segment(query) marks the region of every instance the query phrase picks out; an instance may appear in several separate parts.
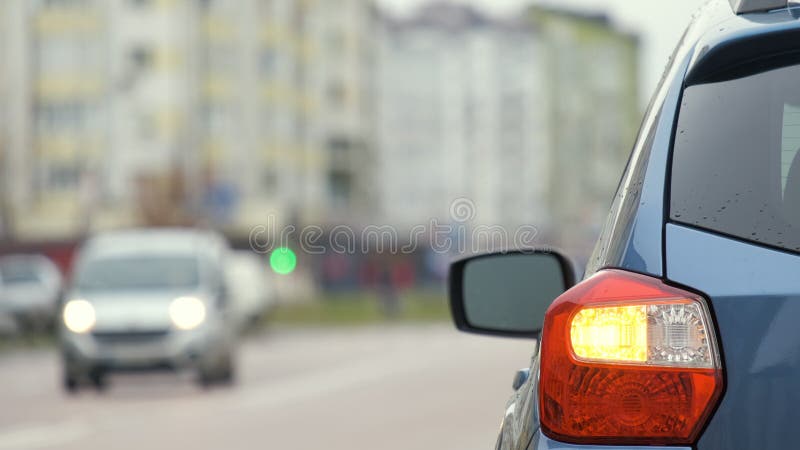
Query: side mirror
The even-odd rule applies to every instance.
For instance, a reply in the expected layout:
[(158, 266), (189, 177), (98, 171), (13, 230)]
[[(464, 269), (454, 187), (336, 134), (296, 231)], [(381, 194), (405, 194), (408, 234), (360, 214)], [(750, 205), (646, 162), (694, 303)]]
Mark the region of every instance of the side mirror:
[(545, 313), (552, 301), (574, 284), (574, 272), (570, 261), (558, 252), (539, 250), (523, 250), (474, 256), (454, 262), (449, 269), (449, 293), (451, 310), (457, 329), (468, 332), (513, 337), (537, 338), (542, 327)]

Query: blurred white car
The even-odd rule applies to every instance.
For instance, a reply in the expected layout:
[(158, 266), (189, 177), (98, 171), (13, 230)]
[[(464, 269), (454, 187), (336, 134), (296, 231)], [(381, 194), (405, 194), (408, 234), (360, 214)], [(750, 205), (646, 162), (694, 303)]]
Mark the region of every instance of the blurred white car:
[(33, 254), (16, 254), (0, 257), (0, 313), (13, 318), (18, 329), (25, 331), (39, 331), (51, 325), (57, 312), (57, 305), (62, 283), (62, 279), (59, 269), (45, 256)]
[(266, 315), (276, 302), (276, 295), (274, 287), (270, 281), (270, 275), (265, 261), (255, 253), (248, 251), (235, 251), (227, 258), (226, 271), (231, 301), (231, 310), (237, 321), (242, 326), (246, 326), (256, 322)]
[(83, 381), (88, 381), (99, 388), (104, 386), (104, 375), (110, 371), (150, 369), (173, 369), (188, 368), (196, 371), (202, 385), (232, 382), (234, 370), (234, 332), (228, 319), (228, 295), (223, 268), (229, 249), (223, 238), (215, 233), (185, 229), (148, 229), (103, 233), (89, 240), (81, 249), (73, 271), (74, 275), (63, 305), (60, 337), (65, 389), (75, 391)]

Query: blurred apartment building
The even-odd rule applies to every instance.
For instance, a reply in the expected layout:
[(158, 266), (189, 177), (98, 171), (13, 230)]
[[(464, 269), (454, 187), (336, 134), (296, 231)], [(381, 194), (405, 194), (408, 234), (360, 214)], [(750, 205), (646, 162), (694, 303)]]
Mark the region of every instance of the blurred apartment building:
[(540, 57), (538, 65), (542, 73), (544, 95), (540, 104), (545, 112), (545, 127), (548, 131), (545, 148), (550, 150), (547, 207), (552, 225), (558, 225), (549, 230), (548, 240), (574, 254), (587, 256), (607, 213), (641, 122), (641, 105), (638, 91), (639, 81), (639, 41), (636, 35), (616, 28), (604, 14), (594, 14), (555, 8), (533, 7), (527, 13), (540, 38)]
[(367, 217), (374, 204), (369, 188), (374, 140), (372, 132), (372, 29), (375, 13), (369, 0), (5, 0), (0, 3), (0, 168), (0, 224), (5, 235), (25, 239), (68, 238), (96, 228), (147, 223), (209, 223), (240, 234), (274, 214), (279, 222), (315, 223)]
[(147, 223), (207, 223), (243, 236), (256, 224), (276, 224), (393, 224), (403, 229), (435, 219), (450, 223), (453, 201), (468, 198), (476, 208), (471, 225), (538, 226), (541, 240), (583, 253), (611, 199), (640, 120), (636, 37), (618, 29), (605, 17), (552, 8), (530, 8), (514, 20), (491, 19), (465, 6), (439, 2), (426, 5), (407, 18), (378, 14), (369, 0), (0, 0), (0, 223), (0, 234), (25, 239), (71, 238), (92, 229)]
[(532, 29), (523, 22), (493, 20), (467, 6), (441, 2), (424, 6), (411, 16), (402, 18), (383, 17), (379, 53), (378, 126), (382, 213), (388, 223), (407, 225), (426, 224), (432, 219), (447, 223), (452, 221), (450, 207), (456, 199), (466, 198), (475, 205), (475, 223), (510, 226), (534, 222), (543, 212), (546, 179), (540, 176), (546, 154), (542, 150), (546, 133), (538, 104), (542, 97), (537, 54), (537, 41)]
[(431, 217), (448, 221), (449, 204), (460, 197), (470, 199), (477, 209), (473, 225), (499, 225), (507, 228), (529, 223), (540, 228), (542, 241), (569, 247), (579, 254), (588, 252), (589, 241), (608, 206), (630, 151), (640, 119), (638, 84), (638, 38), (614, 27), (605, 16), (583, 14), (561, 9), (531, 8), (514, 22), (493, 20), (466, 6), (435, 2), (404, 18), (384, 17), (381, 23), (378, 105), (379, 167), (382, 182), (381, 205), (389, 223), (402, 223), (412, 217), (425, 222)]

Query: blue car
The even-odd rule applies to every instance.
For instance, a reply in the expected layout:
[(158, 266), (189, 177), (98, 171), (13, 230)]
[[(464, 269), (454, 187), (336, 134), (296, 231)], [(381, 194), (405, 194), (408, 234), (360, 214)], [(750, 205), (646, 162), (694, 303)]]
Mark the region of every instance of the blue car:
[(451, 308), (458, 329), (469, 332), (536, 339), (530, 368), (518, 371), (496, 446), (503, 449), (628, 449), (637, 447), (709, 450), (779, 450), (800, 448), (800, 369), (800, 33), (800, 7), (783, 0), (718, 0), (708, 3), (693, 19), (677, 48), (650, 105), (603, 230), (581, 281), (576, 282), (571, 261), (553, 250), (518, 250), (473, 256), (452, 264), (449, 283)]

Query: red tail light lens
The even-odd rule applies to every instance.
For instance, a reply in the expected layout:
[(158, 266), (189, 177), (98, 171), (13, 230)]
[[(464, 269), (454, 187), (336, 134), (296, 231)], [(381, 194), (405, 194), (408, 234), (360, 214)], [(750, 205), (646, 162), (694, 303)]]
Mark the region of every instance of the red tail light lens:
[(716, 404), (723, 388), (722, 368), (713, 325), (705, 300), (698, 295), (668, 286), (658, 279), (617, 270), (605, 270), (582, 282), (559, 297), (548, 310), (543, 328), (539, 392), (540, 415), (543, 431), (552, 439), (572, 443), (615, 444), (688, 445), (694, 442)]

